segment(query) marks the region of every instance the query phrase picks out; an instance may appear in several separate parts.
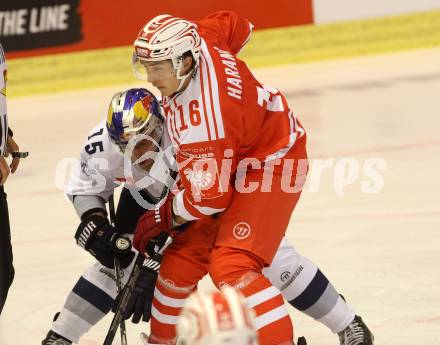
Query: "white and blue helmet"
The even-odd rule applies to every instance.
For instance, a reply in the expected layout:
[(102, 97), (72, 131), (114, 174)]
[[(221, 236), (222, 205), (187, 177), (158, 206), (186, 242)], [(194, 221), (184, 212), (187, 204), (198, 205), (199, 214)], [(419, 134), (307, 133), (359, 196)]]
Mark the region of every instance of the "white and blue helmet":
[(147, 135), (158, 141), (162, 138), (164, 117), (159, 102), (151, 92), (143, 88), (133, 88), (125, 91), (116, 93), (112, 98), (109, 108), (106, 126), (112, 142), (118, 146), (123, 153), (130, 139), (139, 134)]

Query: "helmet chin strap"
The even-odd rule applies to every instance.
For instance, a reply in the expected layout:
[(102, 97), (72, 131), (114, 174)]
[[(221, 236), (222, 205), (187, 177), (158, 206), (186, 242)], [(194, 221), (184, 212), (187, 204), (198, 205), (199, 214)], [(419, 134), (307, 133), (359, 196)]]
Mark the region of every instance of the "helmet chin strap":
[(184, 91), (182, 89), (185, 82), (186, 78), (187, 75), (188, 77), (188, 73), (185, 77), (185, 78), (179, 78), (178, 76), (179, 81), (180, 79), (179, 85), (176, 91), (176, 93), (181, 93), (179, 92)]
[(180, 80), (178, 87), (175, 93), (183, 92), (182, 88), (184, 84), (188, 77), (192, 76), (196, 70), (197, 64), (192, 69), (188, 71), (188, 73), (182, 76), (180, 75), (183, 65), (182, 61), (183, 61), (182, 57), (179, 58), (173, 61), (174, 69), (176, 77)]

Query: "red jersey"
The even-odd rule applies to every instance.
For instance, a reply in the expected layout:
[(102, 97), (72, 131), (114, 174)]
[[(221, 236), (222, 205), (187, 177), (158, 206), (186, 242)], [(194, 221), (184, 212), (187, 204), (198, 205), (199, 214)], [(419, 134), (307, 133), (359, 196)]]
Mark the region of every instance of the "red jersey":
[(200, 60), (194, 76), (185, 90), (171, 98), (165, 97), (163, 101), (167, 128), (175, 149), (183, 188), (176, 196), (175, 213), (188, 220), (193, 220), (224, 211), (230, 203), (235, 190), (234, 179), (250, 165), (253, 171), (263, 169), (265, 163), (277, 159), (282, 159), (287, 152), (294, 150), (296, 146), (304, 145), (305, 132), (289, 108), (284, 96), (275, 88), (264, 86), (257, 81), (244, 62), (235, 56), (249, 39), (252, 31), (252, 25), (248, 20), (228, 11), (222, 11), (212, 14), (197, 22), (198, 32), (202, 39)]

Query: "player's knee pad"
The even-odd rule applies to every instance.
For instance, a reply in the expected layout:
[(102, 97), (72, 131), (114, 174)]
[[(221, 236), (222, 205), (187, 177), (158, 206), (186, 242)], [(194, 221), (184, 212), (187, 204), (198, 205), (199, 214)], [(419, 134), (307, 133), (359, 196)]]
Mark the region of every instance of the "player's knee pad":
[(82, 309), (87, 309), (85, 305), (88, 304), (98, 308), (106, 314), (110, 309), (117, 294), (117, 289), (113, 272), (113, 270), (106, 267), (97, 262), (88, 268), (79, 279), (73, 288), (71, 293), (67, 299), (66, 304), (74, 305), (79, 303), (84, 300)]
[(216, 247), (211, 254), (211, 262), (209, 268), (209, 274), (214, 284), (219, 288), (225, 285), (228, 285), (240, 288), (248, 284), (253, 280), (260, 276), (263, 266), (262, 261), (251, 253), (238, 249), (226, 247)]
[(200, 280), (207, 274), (209, 261), (209, 252), (206, 250), (206, 258), (204, 254), (198, 256), (191, 251), (187, 252), (180, 247), (176, 249), (172, 246), (168, 248), (163, 256), (157, 281), (157, 285), (158, 285), (178, 293), (190, 293), (197, 285)]
[[(52, 326), (53, 331), (74, 342), (78, 342), (82, 335), (98, 322), (110, 311), (117, 293), (116, 283), (114, 279), (113, 270), (106, 267), (97, 262), (87, 268), (83, 274), (79, 279), (69, 294), (58, 318), (54, 322)], [(129, 275), (126, 271), (125, 276)]]

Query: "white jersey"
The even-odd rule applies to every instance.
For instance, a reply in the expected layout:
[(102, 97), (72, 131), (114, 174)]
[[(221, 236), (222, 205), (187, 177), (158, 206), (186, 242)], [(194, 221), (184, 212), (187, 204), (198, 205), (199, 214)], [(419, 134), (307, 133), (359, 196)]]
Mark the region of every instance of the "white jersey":
[[(89, 132), (88, 137), (81, 152), (80, 159), (80, 164), (76, 166), (65, 189), (65, 193), (73, 201), (73, 197), (82, 196), (92, 196), (99, 197), (102, 201), (106, 202), (113, 193), (115, 188), (122, 184), (131, 190), (136, 191), (144, 191), (154, 199), (159, 199), (162, 195), (166, 185), (169, 189), (174, 183), (172, 172), (176, 170), (174, 156), (170, 142), (166, 134), (162, 138), (159, 151), (155, 157), (153, 165), (149, 173), (137, 166), (132, 164), (130, 158), (131, 154), (123, 154), (116, 145), (111, 142), (106, 126), (106, 121), (104, 120)], [(76, 210), (80, 215), (87, 210), (87, 206), (86, 209)]]

